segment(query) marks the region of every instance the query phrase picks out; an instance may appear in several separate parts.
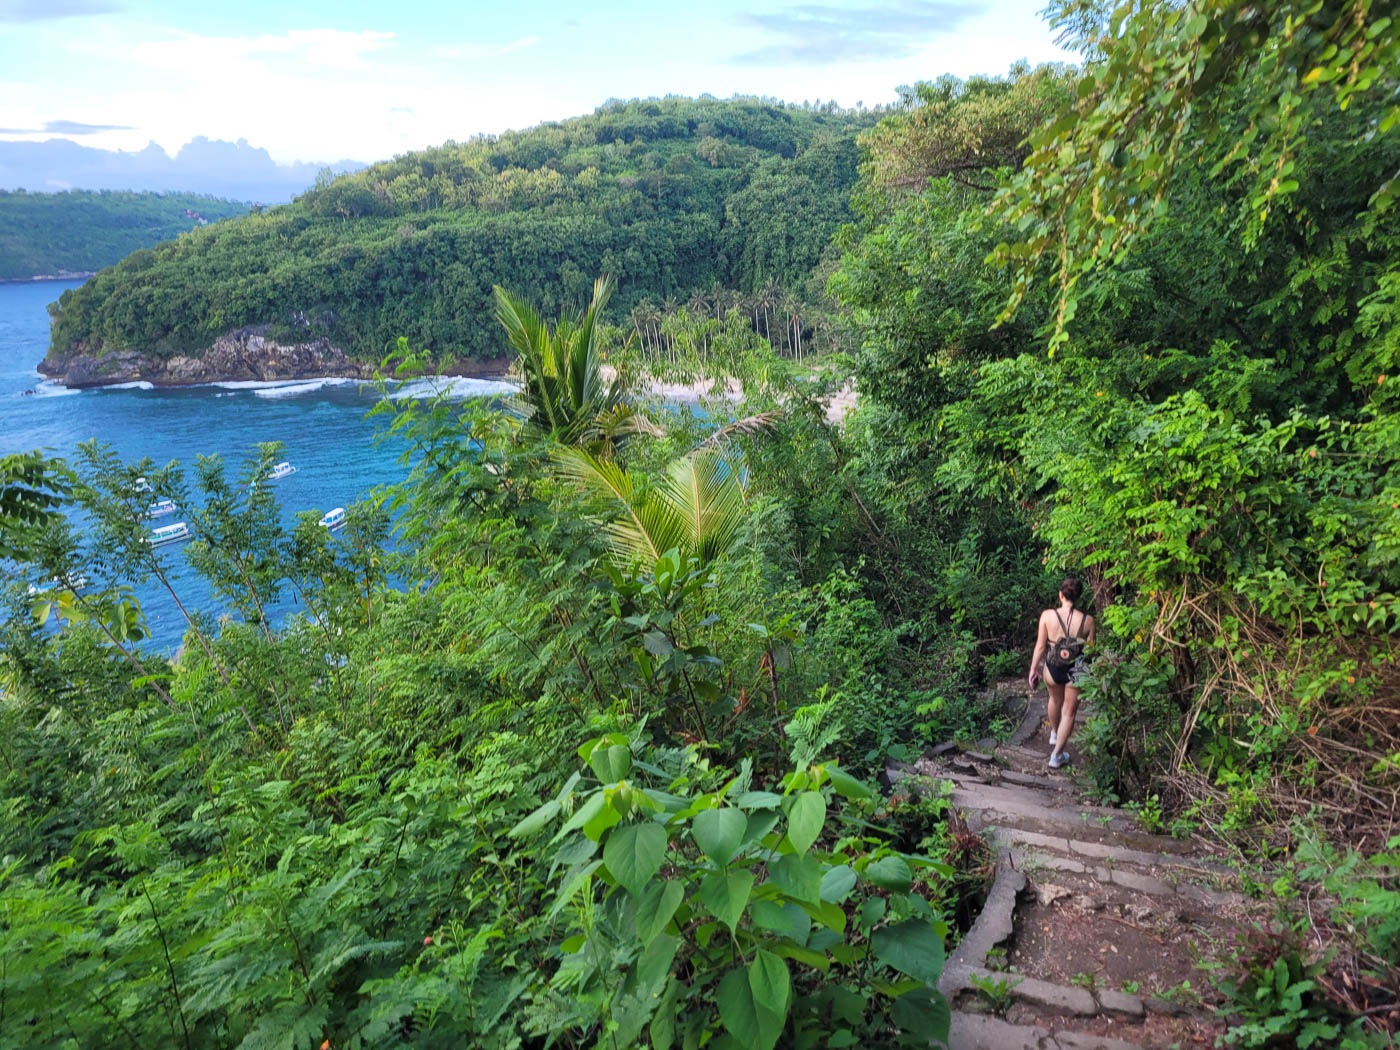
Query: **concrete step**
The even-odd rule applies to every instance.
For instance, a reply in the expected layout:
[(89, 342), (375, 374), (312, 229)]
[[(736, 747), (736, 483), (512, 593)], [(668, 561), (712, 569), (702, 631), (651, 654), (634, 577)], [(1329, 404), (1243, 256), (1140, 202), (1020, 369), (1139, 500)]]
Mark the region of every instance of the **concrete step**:
[[(1119, 836), (1107, 841), (1051, 834), (1013, 827), (994, 826), (989, 829), (993, 842), (999, 847), (1017, 847), (1040, 854), (1051, 853), (1088, 863), (1126, 864), (1148, 869), (1186, 868), (1196, 872), (1213, 874), (1222, 877), (1233, 877), (1228, 866), (1213, 858), (1199, 856), (1185, 851), (1186, 845), (1178, 840), (1139, 834), (1126, 838)], [(1177, 846), (1168, 851), (1165, 846)]]
[[(1248, 902), (1244, 895), (1203, 885), (1197, 882), (1163, 878), (1158, 875), (1148, 874), (1113, 865), (1076, 860), (1058, 855), (1027, 850), (1016, 852), (1014, 863), (1019, 867), (1041, 867), (1053, 870), (1088, 875), (1103, 884), (1164, 899), (1172, 899), (1187, 902), (1199, 908), (1243, 908)], [(1185, 870), (1177, 867), (1176, 872)]]
[(1085, 1034), (1036, 1026), (1016, 1025), (990, 1015), (957, 1010), (952, 1013), (948, 1050), (1143, 1050), (1141, 1044), (1111, 1037)]

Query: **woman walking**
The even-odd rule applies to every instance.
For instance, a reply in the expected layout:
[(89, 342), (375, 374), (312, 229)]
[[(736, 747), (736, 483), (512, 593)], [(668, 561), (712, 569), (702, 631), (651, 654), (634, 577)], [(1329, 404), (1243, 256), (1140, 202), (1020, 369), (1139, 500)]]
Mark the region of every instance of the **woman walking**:
[(1047, 764), (1052, 770), (1069, 763), (1070, 757), (1065, 748), (1073, 731), (1083, 676), (1087, 670), (1086, 649), (1094, 640), (1095, 622), (1093, 617), (1075, 609), (1075, 603), (1081, 595), (1082, 585), (1077, 577), (1067, 577), (1060, 583), (1058, 608), (1047, 609), (1041, 613), (1028, 681), (1033, 693), (1043, 666), (1049, 697), (1047, 707), (1051, 753)]

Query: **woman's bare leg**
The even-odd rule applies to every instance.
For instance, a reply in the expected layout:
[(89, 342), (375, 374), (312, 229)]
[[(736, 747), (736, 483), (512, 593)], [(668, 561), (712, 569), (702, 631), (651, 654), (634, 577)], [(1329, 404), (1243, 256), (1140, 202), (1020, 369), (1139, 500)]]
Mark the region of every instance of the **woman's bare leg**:
[(1048, 693), (1047, 708), (1047, 719), (1052, 733), (1057, 732), (1062, 715), (1062, 706), (1066, 693), (1066, 686), (1054, 682), (1047, 677), (1045, 681)]
[(1063, 696), (1063, 706), (1059, 714), (1058, 723), (1056, 727), (1057, 741), (1056, 745), (1052, 752), (1052, 757), (1064, 750), (1073, 732), (1081, 690), (1078, 686), (1068, 685), (1060, 688)]

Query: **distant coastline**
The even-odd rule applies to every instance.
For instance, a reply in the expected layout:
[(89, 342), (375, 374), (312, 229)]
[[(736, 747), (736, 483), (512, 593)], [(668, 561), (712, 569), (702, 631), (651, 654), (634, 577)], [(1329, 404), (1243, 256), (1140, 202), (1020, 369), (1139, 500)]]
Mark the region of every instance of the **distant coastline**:
[(8, 278), (0, 277), (0, 284), (25, 284), (45, 282), (81, 280), (85, 281), (95, 276), (97, 271), (61, 271), (55, 274), (40, 274), (27, 277), (12, 277)]
[[(372, 380), (379, 369), (378, 363), (356, 360), (324, 338), (297, 343), (282, 343), (265, 335), (265, 327), (251, 327), (222, 335), (199, 355), (163, 357), (128, 350), (110, 351), (81, 347), (76, 353), (56, 354), (53, 350), (36, 366), (39, 373), (59, 385), (74, 389), (146, 384), (156, 388), (174, 388), (222, 382), (281, 382), (332, 379)], [(484, 378), (504, 375), (512, 362), (507, 357), (460, 357), (422, 369), (422, 374)]]

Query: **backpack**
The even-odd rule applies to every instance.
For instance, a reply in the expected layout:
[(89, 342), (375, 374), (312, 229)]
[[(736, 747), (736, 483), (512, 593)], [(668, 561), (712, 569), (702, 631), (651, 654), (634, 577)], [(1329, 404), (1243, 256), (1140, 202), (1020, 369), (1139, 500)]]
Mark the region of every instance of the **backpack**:
[[(1045, 660), (1047, 667), (1057, 671), (1069, 671), (1082, 658), (1086, 645), (1086, 641), (1071, 632), (1060, 615), (1058, 610), (1054, 610), (1056, 618), (1059, 622), (1063, 632), (1062, 638), (1050, 644)], [(1087, 614), (1080, 614), (1084, 617), (1080, 622), (1081, 630), (1087, 619)], [(1073, 624), (1073, 610), (1071, 610), (1069, 623)]]

